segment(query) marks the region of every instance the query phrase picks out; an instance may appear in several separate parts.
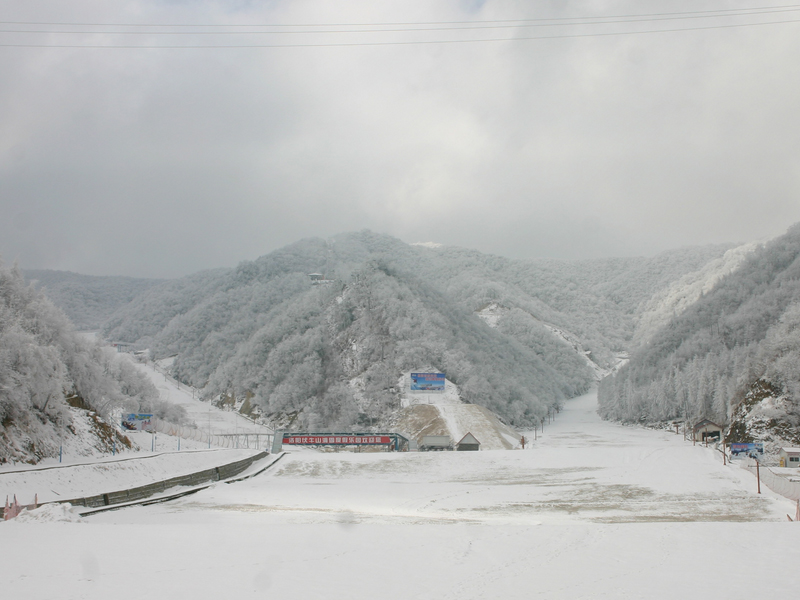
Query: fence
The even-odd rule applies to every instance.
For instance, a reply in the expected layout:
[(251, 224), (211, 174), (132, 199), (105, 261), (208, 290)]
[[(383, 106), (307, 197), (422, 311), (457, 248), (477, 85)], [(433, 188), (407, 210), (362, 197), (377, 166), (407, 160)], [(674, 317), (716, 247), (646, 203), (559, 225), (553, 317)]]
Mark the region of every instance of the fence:
[[(262, 433), (248, 433), (244, 432), (231, 434), (210, 434), (200, 429), (176, 425), (159, 419), (154, 419), (156, 432), (196, 441), (216, 447), (240, 449), (270, 449), (272, 442), (273, 434)], [(173, 378), (167, 369), (166, 370), (154, 362), (150, 363), (155, 371), (161, 374), (179, 389), (192, 393), (193, 397), (200, 398), (200, 392), (195, 388), (187, 385)], [(237, 411), (237, 416), (254, 424), (260, 426), (255, 420)]]
[(273, 434), (243, 432), (231, 434), (210, 434), (202, 429), (176, 425), (160, 419), (154, 419), (156, 432), (196, 441), (212, 446), (224, 448), (247, 449), (270, 449), (272, 442)]
[[(196, 486), (206, 483), (228, 479), (243, 472), (255, 462), (265, 458), (269, 453), (261, 452), (253, 456), (231, 463), (189, 474), (125, 490), (106, 493), (88, 497), (63, 500), (51, 503), (68, 503), (74, 506), (93, 508), (113, 505), (145, 499), (174, 487), (183, 486), (189, 487)], [(35, 508), (35, 505), (26, 506), (19, 505), (20, 508)], [(14, 513), (14, 517), (18, 514), (19, 508)], [(5, 518), (5, 509), (2, 514)], [(13, 503), (16, 504), (16, 496)]]
[[(775, 473), (768, 467), (762, 465), (758, 469), (761, 481), (769, 488), (773, 491), (789, 499), (797, 501), (800, 500), (800, 482), (791, 480), (781, 475)], [(758, 477), (756, 464), (746, 463), (740, 466), (748, 471)]]

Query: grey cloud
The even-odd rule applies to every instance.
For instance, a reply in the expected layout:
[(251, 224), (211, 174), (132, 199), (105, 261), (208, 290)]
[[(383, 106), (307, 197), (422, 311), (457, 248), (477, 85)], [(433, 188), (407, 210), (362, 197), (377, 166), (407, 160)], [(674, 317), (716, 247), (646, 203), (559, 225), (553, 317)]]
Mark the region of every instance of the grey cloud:
[[(250, 259), (303, 237), (370, 228), (412, 241), (438, 241), (510, 256), (584, 257), (647, 254), (682, 245), (751, 240), (778, 234), (800, 218), (797, 133), (800, 78), (792, 59), (800, 48), (799, 24), (629, 36), (456, 45), (220, 50), (1, 49), (0, 64), (0, 255), (30, 268), (59, 268), (98, 274), (173, 276)], [(502, 2), (408, 5), (405, 15), (373, 3), (351, 3), (338, 14), (325, 3), (180, 3), (130, 2), (120, 10), (101, 2), (43, 3), (33, 16), (24, 2), (9, 2), (8, 20), (39, 19), (123, 22), (350, 22), (530, 18), (523, 6)], [(591, 4), (555, 3), (548, 13), (571, 17), (602, 10)], [(654, 12), (664, 8), (659, 2), (615, 3), (615, 12)], [(717, 3), (670, 3), (669, 10), (717, 9)]]

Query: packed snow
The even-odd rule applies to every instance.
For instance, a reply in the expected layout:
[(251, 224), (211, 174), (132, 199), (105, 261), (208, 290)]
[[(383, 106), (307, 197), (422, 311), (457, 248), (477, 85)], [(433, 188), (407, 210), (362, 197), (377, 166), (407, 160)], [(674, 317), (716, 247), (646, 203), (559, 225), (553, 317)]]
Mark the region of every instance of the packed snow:
[(795, 504), (766, 490), (759, 496), (753, 475), (736, 466), (725, 465), (716, 451), (685, 441), (678, 435), (603, 422), (596, 416), (596, 397), (592, 394), (572, 401), (527, 450), (423, 453), (332, 453), (293, 451), (264, 474), (237, 484), (214, 487), (175, 502), (98, 514), (75, 523), (69, 518), (19, 519), (0, 524), (0, 550), (5, 558), (0, 583), (7, 597), (119, 598), (320, 597), (338, 598), (376, 596), (430, 599), (629, 598), (792, 597), (796, 591), (795, 565), (800, 557), (800, 526), (785, 517), (795, 512)]
[(468, 433), (472, 433), (485, 450), (496, 450), (513, 449), (519, 445), (521, 435), (511, 427), (501, 422), (496, 415), (484, 407), (477, 405), (464, 403), (461, 399), (458, 386), (445, 378), (445, 389), (441, 392), (420, 392), (410, 390), (410, 373), (406, 373), (399, 379), (398, 386), (402, 389), (401, 400), (402, 409), (395, 420), (396, 427), (403, 433), (419, 440), (423, 435), (449, 435), (453, 443), (457, 443)]
[(189, 419), (197, 428), (210, 431), (211, 435), (246, 433), (273, 434), (272, 429), (263, 426), (234, 410), (222, 410), (207, 402), (200, 401), (198, 391), (177, 381), (170, 376), (169, 371), (175, 358), (158, 361), (147, 365), (134, 361), (141, 371), (148, 376), (159, 392), (161, 399), (183, 407), (186, 411)]
[(476, 312), (476, 315), (484, 321), (489, 327), (496, 328), (503, 316), (505, 316), (509, 311), (509, 309), (495, 302), (491, 302), (480, 310)]

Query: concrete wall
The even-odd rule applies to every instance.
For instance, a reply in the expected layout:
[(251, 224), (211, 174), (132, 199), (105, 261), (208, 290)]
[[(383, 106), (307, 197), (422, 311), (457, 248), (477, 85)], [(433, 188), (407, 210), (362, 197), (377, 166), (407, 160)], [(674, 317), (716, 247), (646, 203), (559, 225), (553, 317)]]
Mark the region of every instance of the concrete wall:
[[(61, 500), (55, 503), (67, 503), (77, 506), (92, 508), (107, 506), (140, 500), (162, 493), (171, 488), (180, 486), (191, 487), (201, 485), (205, 483), (227, 479), (243, 472), (255, 462), (268, 456), (268, 452), (262, 451), (254, 456), (221, 466), (190, 474), (176, 477), (143, 486), (86, 497)], [(4, 510), (0, 505), (0, 519)]]

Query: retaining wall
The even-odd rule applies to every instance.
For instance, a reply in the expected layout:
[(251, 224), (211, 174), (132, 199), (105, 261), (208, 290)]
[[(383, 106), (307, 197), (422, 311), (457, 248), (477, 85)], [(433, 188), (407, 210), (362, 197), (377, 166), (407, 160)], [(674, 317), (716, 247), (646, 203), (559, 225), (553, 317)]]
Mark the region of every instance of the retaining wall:
[[(94, 508), (118, 504), (145, 499), (154, 495), (162, 493), (171, 488), (181, 486), (191, 487), (205, 483), (228, 479), (243, 472), (255, 462), (268, 456), (269, 452), (263, 451), (251, 457), (217, 467), (168, 479), (143, 486), (86, 497), (55, 501), (49, 503), (68, 503), (73, 505)], [(4, 510), (0, 505), (0, 519)]]

